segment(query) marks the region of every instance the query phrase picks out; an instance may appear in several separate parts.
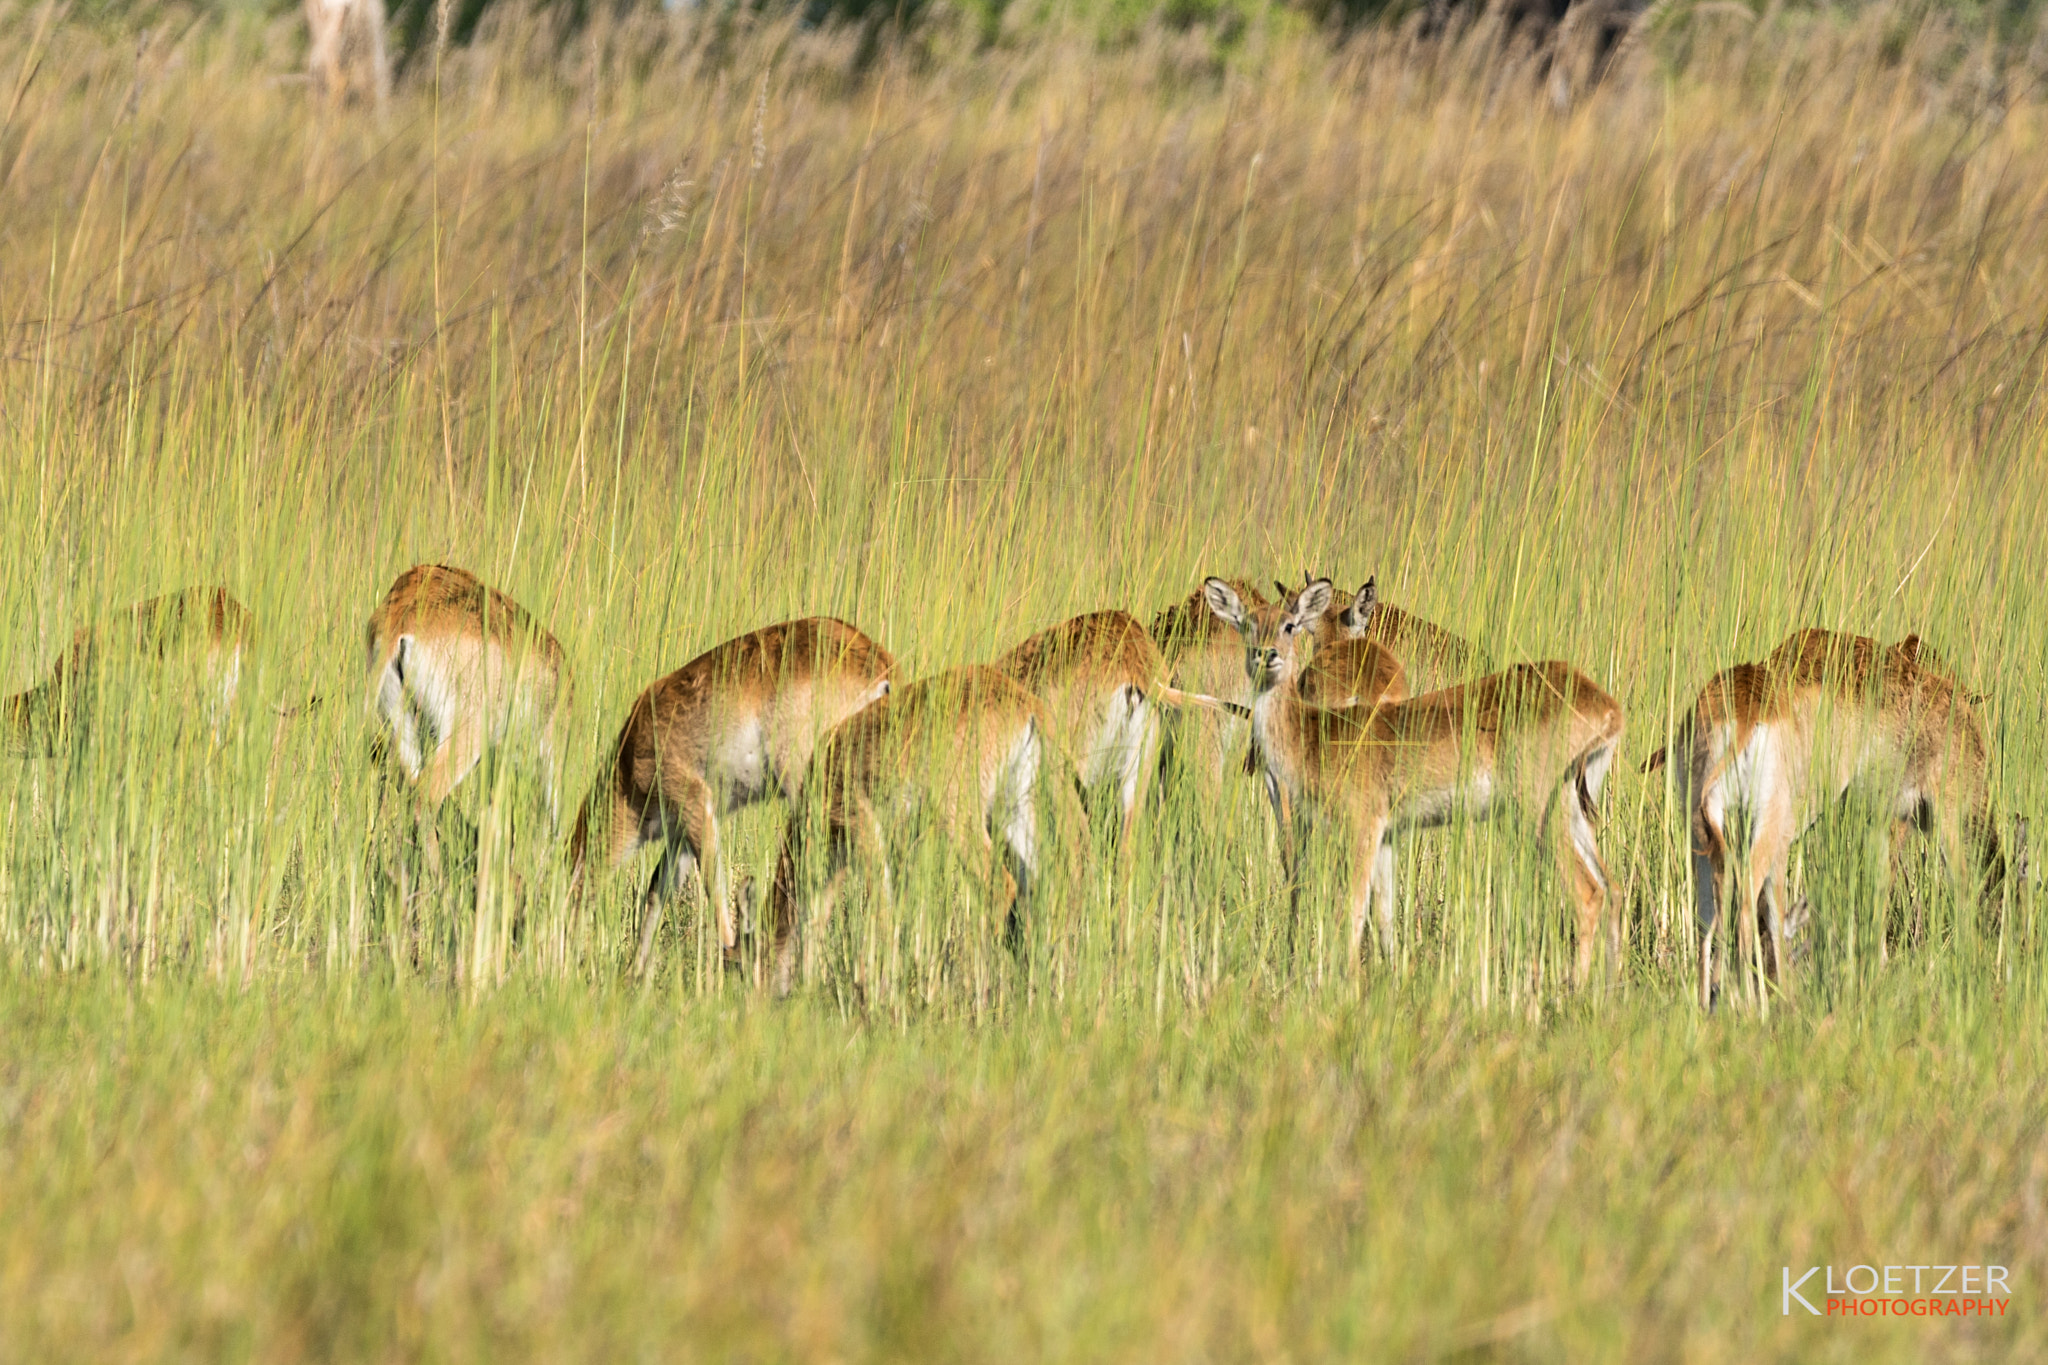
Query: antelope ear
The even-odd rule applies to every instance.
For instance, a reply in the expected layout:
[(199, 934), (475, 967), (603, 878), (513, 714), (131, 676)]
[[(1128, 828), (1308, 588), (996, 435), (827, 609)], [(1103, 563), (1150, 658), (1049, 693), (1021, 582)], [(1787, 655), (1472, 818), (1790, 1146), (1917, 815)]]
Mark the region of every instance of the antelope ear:
[(1284, 602), (1291, 596), (1292, 590), (1279, 580), (1275, 578), (1274, 585), (1278, 594), (1276, 600)]
[(1305, 585), (1296, 599), (1291, 614), (1299, 621), (1317, 621), (1327, 612), (1333, 594), (1333, 586), (1328, 578), (1318, 578)]
[(1357, 592), (1346, 613), (1346, 626), (1352, 630), (1362, 633), (1370, 629), (1377, 607), (1376, 578), (1368, 578)]
[(1204, 600), (1213, 614), (1226, 623), (1234, 627), (1241, 627), (1245, 620), (1245, 609), (1239, 596), (1229, 584), (1220, 579), (1212, 577), (1205, 580), (1203, 587)]

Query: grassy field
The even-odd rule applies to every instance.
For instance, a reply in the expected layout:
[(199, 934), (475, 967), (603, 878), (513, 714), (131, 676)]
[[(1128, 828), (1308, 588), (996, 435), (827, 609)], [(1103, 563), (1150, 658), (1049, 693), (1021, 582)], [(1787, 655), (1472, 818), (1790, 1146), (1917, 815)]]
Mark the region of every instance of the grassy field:
[[(386, 112), (320, 110), (294, 80), (296, 30), (235, 20), (114, 35), (0, 5), (0, 680), (9, 693), (42, 678), (77, 628), (170, 587), (224, 583), (262, 624), (238, 711), (210, 743), (174, 698), (104, 690), (90, 740), (53, 759), (0, 759), (0, 1359), (2016, 1359), (2048, 1347), (2047, 1149), (2048, 956), (2028, 884), (2010, 886), (1991, 930), (1919, 866), (1881, 898), (1855, 830), (1824, 822), (1799, 857), (1817, 920), (1796, 1001), (1704, 1019), (1690, 1003), (1683, 835), (1663, 783), (1635, 773), (1706, 676), (1807, 624), (1930, 641), (1985, 695), (2002, 817), (2046, 811), (2048, 118), (2022, 47), (1982, 47), (1906, 10), (1747, 19), (1712, 5), (1669, 13), (1595, 85), (1488, 43), (1367, 34), (1342, 48), (1261, 28), (1228, 64), (1160, 34), (1114, 53), (1081, 38), (891, 58), (853, 77), (848, 39), (605, 27), (562, 51), (516, 23), (413, 70)], [(721, 969), (698, 902), (675, 913), (650, 986), (628, 979), (647, 860), (572, 917), (560, 849), (514, 771), (470, 784), (447, 824), (464, 850), (405, 936), (393, 883), (404, 823), (370, 760), (361, 624), (399, 571), (424, 559), (467, 565), (548, 623), (575, 669), (564, 795), (574, 809), (639, 689), (714, 642), (794, 614), (842, 614), (890, 646), (907, 676), (983, 657), (1078, 610), (1164, 606), (1211, 573), (1360, 582), (1508, 658), (1569, 658), (1621, 699), (1630, 722), (1601, 837), (1624, 894), (1628, 955), (1614, 989), (1571, 993), (1562, 892), (1501, 825), (1427, 834), (1406, 850), (1402, 958), (1349, 975), (1330, 868), (1292, 925), (1257, 789), (1184, 787), (1145, 822), (1130, 879), (1075, 847), (1015, 959), (941, 858), (922, 859), (892, 914), (852, 897), (788, 1003)], [(2010, 1310), (1991, 1321), (1783, 1316), (1781, 1267), (1954, 1263), (2010, 1266)], [(764, 880), (784, 813), (770, 806), (731, 823), (740, 863)], [(1878, 965), (1872, 936), (1918, 898), (1933, 928)]]

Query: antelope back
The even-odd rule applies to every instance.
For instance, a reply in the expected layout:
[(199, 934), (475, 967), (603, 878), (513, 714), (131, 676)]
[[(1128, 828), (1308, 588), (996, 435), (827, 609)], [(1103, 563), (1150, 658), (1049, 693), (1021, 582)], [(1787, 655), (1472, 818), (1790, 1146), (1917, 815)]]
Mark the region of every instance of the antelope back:
[(813, 763), (811, 781), (824, 777), (826, 801), (835, 803), (864, 798), (901, 812), (920, 801), (936, 802), (957, 813), (972, 809), (985, 815), (1048, 724), (1042, 703), (1014, 679), (992, 667), (972, 666), (949, 670), (902, 687), (854, 715), (828, 736)]
[(1760, 720), (1803, 719), (1798, 731), (1821, 788), (1838, 790), (1867, 776), (1875, 762), (1896, 766), (1904, 802), (1939, 792), (1974, 806), (1988, 790), (1988, 748), (1980, 720), (1966, 693), (1915, 635), (1888, 647), (1868, 637), (1810, 628), (1797, 631), (1780, 643), (1764, 664), (1769, 689), (1757, 711)]
[[(1540, 811), (1566, 773), (1600, 753), (1603, 769), (1594, 779), (1595, 790), (1624, 727), (1620, 705), (1586, 675), (1560, 660), (1518, 665), (1473, 681), (1386, 706), (1342, 733), (1304, 736), (1323, 751), (1309, 756), (1314, 768), (1363, 762), (1368, 780), (1390, 787), (1449, 787), (1478, 772), (1532, 809)], [(1331, 753), (1334, 746), (1351, 752)]]
[(1780, 643), (1764, 661), (1764, 668), (1787, 688), (1822, 687), (1842, 696), (1868, 695), (1875, 699), (1875, 687), (1880, 675), (1880, 647), (1872, 638), (1808, 627), (1793, 633)]
[(460, 567), (424, 563), (406, 570), (395, 580), (366, 626), (366, 645), (374, 655), (378, 645), (404, 633), (425, 639), (448, 635), (471, 635), (481, 638), (526, 638), (539, 646), (544, 656), (558, 662), (562, 651), (551, 635), (519, 604)]
[(494, 681), (490, 674), (510, 662), (524, 686), (533, 690), (541, 710), (552, 711), (569, 703), (569, 681), (564, 652), (558, 641), (524, 608), (463, 569), (429, 563), (406, 570), (395, 581), (365, 627), (365, 651), (373, 705), (382, 674), (403, 640), (411, 640), (425, 650), (442, 652), (454, 669), (464, 704), (483, 705), (482, 689)]
[(887, 692), (894, 661), (886, 650), (851, 624), (824, 616), (776, 624), (723, 642), (650, 685), (635, 703), (617, 745), (622, 788), (650, 793), (661, 780), (680, 790), (689, 780), (714, 777), (719, 767), (760, 762), (785, 795), (794, 796), (820, 737)]
[(1079, 616), (1035, 634), (999, 657), (992, 666), (1025, 687), (1044, 703), (1053, 723), (1071, 737), (1103, 721), (1121, 689), (1135, 689), (1141, 696), (1166, 678), (1166, 665), (1153, 639), (1133, 616), (1123, 611), (1102, 611)]
[(1379, 643), (1364, 639), (1344, 639), (1318, 646), (1296, 684), (1303, 703), (1327, 709), (1404, 701), (1409, 695), (1406, 670), (1401, 660)]
[(1129, 683), (1143, 687), (1158, 681), (1163, 673), (1163, 657), (1154, 639), (1129, 612), (1112, 610), (1083, 614), (1034, 634), (999, 657), (992, 666), (1040, 695), (1071, 684)]

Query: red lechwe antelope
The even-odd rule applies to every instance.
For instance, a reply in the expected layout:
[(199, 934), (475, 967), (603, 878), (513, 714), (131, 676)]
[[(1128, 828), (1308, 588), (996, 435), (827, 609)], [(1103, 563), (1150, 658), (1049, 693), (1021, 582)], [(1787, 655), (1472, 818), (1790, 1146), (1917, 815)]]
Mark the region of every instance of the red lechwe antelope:
[(571, 844), (572, 903), (581, 898), (595, 821), (601, 822), (604, 867), (615, 868), (649, 842), (666, 843), (643, 899), (636, 974), (646, 976), (666, 901), (689, 869), (697, 869), (717, 918), (722, 947), (730, 955), (738, 945), (738, 928), (730, 903), (729, 873), (718, 829), (718, 818), (777, 793), (794, 804), (819, 737), (888, 693), (893, 660), (887, 651), (857, 628), (834, 618), (815, 617), (774, 625), (720, 644), (646, 688), (630, 710), (608, 765), (579, 814)]
[[(1328, 708), (1404, 699), (1417, 689), (1432, 690), (1476, 676), (1489, 666), (1483, 653), (1457, 635), (1379, 599), (1374, 579), (1340, 607), (1334, 600), (1311, 629), (1318, 648), (1299, 675), (1296, 683), (1309, 703)], [(1239, 636), (1211, 612), (1204, 587), (1160, 613), (1150, 629), (1179, 686), (1244, 708), (1251, 705)], [(1220, 771), (1241, 737), (1236, 725), (1204, 718), (1202, 732), (1210, 765)], [(1224, 579), (1249, 610), (1274, 606), (1247, 582)], [(1294, 592), (1276, 581), (1279, 598), (1287, 601)]]
[[(1030, 901), (1043, 859), (1037, 797), (1042, 778), (1057, 808), (1077, 831), (1085, 818), (1058, 753), (1049, 743), (1050, 713), (1035, 695), (994, 667), (973, 666), (950, 670), (899, 688), (832, 731), (820, 745), (806, 780), (806, 809), (792, 811), (771, 890), (777, 993), (786, 995), (794, 981), (799, 920), (819, 927), (828, 922), (848, 871), (857, 857), (870, 865), (885, 901), (891, 898), (890, 829), (925, 813), (961, 860), (974, 884), (992, 890), (994, 912), (1011, 942), (1016, 942), (1018, 898)], [(816, 867), (805, 844), (819, 830), (826, 842), (824, 868)]]
[(1740, 960), (1789, 989), (1787, 866), (1790, 846), (1830, 804), (1858, 788), (1891, 815), (1894, 839), (1913, 829), (1932, 830), (1952, 878), (1964, 875), (1966, 843), (1973, 843), (1987, 895), (2003, 878), (2003, 860), (1990, 803), (1988, 745), (1972, 701), (1915, 636), (1883, 649), (1870, 638), (1807, 628), (1787, 637), (1763, 663), (1732, 666), (1707, 682), (1666, 750), (1652, 756), (1644, 769), (1655, 770), (1669, 753), (1687, 817), (1698, 929), (1700, 1001), (1711, 1009), (1716, 983), (1715, 945), (1723, 905), (1733, 912)]
[(240, 687), (245, 654), (254, 637), (254, 616), (222, 587), (185, 589), (146, 600), (114, 615), (102, 629), (80, 628), (46, 680), (28, 690), (0, 699), (0, 740), (18, 756), (49, 756), (85, 737), (101, 705), (126, 710), (122, 697), (98, 698), (103, 685), (159, 698), (197, 699), (216, 738)]
[(432, 831), (434, 812), (490, 751), (506, 751), (530, 763), (540, 781), (551, 824), (558, 824), (558, 730), (569, 703), (570, 683), (562, 647), (528, 612), (463, 569), (422, 564), (401, 573), (366, 626), (367, 703), (371, 712), (389, 728), (399, 763), (421, 798), (420, 820), (430, 862), (438, 865), (438, 842)]
[(1518, 665), (1497, 674), (1401, 702), (1334, 710), (1307, 706), (1291, 684), (1300, 669), (1300, 652), (1329, 606), (1330, 584), (1320, 579), (1265, 610), (1249, 610), (1228, 584), (1212, 579), (1204, 586), (1211, 609), (1239, 632), (1255, 697), (1252, 723), (1261, 767), (1276, 811), (1291, 889), (1298, 896), (1301, 876), (1297, 811), (1336, 821), (1353, 859), (1349, 950), (1352, 963), (1359, 963), (1366, 926), (1376, 909), (1381, 947), (1391, 961), (1395, 946), (1394, 856), (1390, 836), (1403, 829), (1432, 827), (1462, 816), (1484, 819), (1506, 804), (1535, 819), (1538, 837), (1552, 842), (1560, 872), (1577, 911), (1576, 981), (1585, 982), (1603, 923), (1611, 970), (1619, 965), (1619, 926), (1593, 823), (1599, 796), (1623, 730), (1623, 711), (1607, 693), (1571, 666), (1557, 662)]
[(1054, 741), (1072, 762), (1084, 790), (1114, 787), (1121, 814), (1120, 837), (1124, 854), (1131, 852), (1130, 827), (1158, 760), (1161, 722), (1156, 705), (1228, 711), (1229, 704), (1209, 696), (1184, 692), (1166, 683), (1167, 669), (1156, 643), (1139, 622), (1125, 611), (1088, 612), (1033, 635), (995, 660), (993, 667), (1029, 689), (1046, 705)]

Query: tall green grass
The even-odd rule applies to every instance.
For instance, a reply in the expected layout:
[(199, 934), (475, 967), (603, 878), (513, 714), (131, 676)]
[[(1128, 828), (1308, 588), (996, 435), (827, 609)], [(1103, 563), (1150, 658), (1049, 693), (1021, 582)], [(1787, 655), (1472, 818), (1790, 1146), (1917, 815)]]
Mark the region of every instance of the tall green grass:
[[(1475, 36), (1258, 47), (1219, 77), (1152, 46), (1114, 57), (1056, 43), (848, 76), (839, 39), (767, 30), (718, 60), (637, 63), (626, 37), (597, 35), (571, 59), (508, 27), (375, 116), (309, 108), (278, 33), (209, 24), (116, 44), (16, 8), (0, 15), (0, 323), (0, 688), (29, 686), (77, 628), (169, 586), (223, 582), (262, 622), (241, 712), (216, 745), (181, 737), (173, 700), (138, 694), (64, 757), (0, 767), (0, 1161), (2, 1354), (393, 1355), (832, 1355), (1971, 1357), (2036, 1340), (2043, 1251), (2029, 1152), (2045, 957), (2024, 885), (1991, 935), (1922, 868), (1894, 893), (1932, 905), (1930, 938), (1877, 966), (1869, 938), (1891, 908), (1826, 828), (1804, 850), (1817, 945), (1797, 1000), (1767, 1021), (1694, 1017), (1682, 835), (1662, 784), (1633, 773), (1708, 674), (1808, 624), (1931, 641), (1985, 694), (2003, 813), (2040, 812), (2044, 706), (2043, 111), (2002, 62), (1900, 12), (1751, 24), (1713, 10), (1574, 87)], [(563, 793), (574, 808), (639, 689), (720, 639), (794, 614), (841, 614), (885, 642), (910, 676), (981, 658), (1077, 610), (1161, 607), (1212, 572), (1357, 581), (1509, 658), (1569, 658), (1621, 699), (1631, 724), (1603, 830), (1630, 941), (1617, 990), (1572, 996), (1562, 891), (1502, 824), (1425, 835), (1403, 847), (1404, 947), (1361, 994), (1343, 964), (1338, 868), (1322, 865), (1294, 922), (1254, 787), (1185, 785), (1147, 820), (1129, 881), (1099, 858), (1035, 909), (1021, 958), (930, 849), (893, 915), (851, 896), (786, 1010), (721, 968), (700, 903), (673, 914), (651, 990), (626, 988), (643, 863), (571, 918), (559, 848), (512, 773), (485, 773), (457, 801), (455, 869), (406, 916), (394, 889), (404, 821), (366, 753), (360, 626), (393, 576), (421, 559), (461, 563), (527, 605), (565, 644), (577, 687)], [(1801, 1260), (2013, 1264), (2015, 1316), (1991, 1325), (1813, 1327), (1775, 1316), (1778, 1266)], [(764, 886), (784, 813), (769, 807), (730, 823), (737, 862)]]

